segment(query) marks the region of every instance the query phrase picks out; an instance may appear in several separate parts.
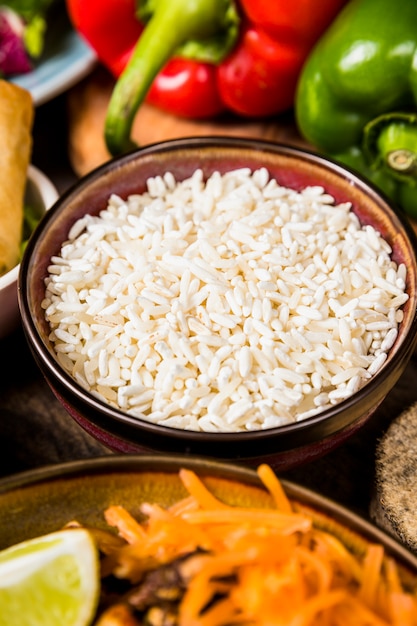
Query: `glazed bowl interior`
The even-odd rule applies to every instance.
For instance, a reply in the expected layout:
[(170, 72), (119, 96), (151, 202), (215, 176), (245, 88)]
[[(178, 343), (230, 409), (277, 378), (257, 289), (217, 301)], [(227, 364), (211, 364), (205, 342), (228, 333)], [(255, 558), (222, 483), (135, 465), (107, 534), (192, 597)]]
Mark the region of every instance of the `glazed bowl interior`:
[[(80, 426), (114, 451), (131, 453), (148, 451), (198, 454), (228, 460), (241, 459), (255, 465), (260, 459), (267, 460), (275, 468), (284, 469), (311, 460), (338, 445), (360, 428), (373, 413), (402, 374), (415, 348), (417, 336), (416, 301), (416, 238), (411, 226), (374, 188), (350, 171), (313, 153), (268, 142), (231, 138), (192, 138), (166, 142), (149, 146), (107, 163), (82, 179), (60, 199), (43, 220), (35, 236), (30, 241), (23, 260), (20, 276), (19, 300), (25, 333), (34, 355), (53, 391)], [(333, 407), (305, 420), (275, 428), (241, 433), (205, 433), (161, 426), (126, 414), (102, 402), (81, 388), (58, 364), (49, 336), (50, 332), (41, 303), (44, 297), (44, 281), (52, 256), (59, 253), (60, 247), (74, 222), (86, 214), (96, 215), (106, 207), (110, 194), (115, 193), (123, 198), (145, 191), (147, 179), (170, 171), (178, 181), (190, 176), (199, 167), (206, 178), (216, 171), (222, 173), (242, 167), (256, 169), (264, 166), (281, 185), (298, 190), (308, 186), (321, 186), (334, 197), (336, 203), (350, 202), (362, 225), (372, 225), (391, 244), (393, 260), (398, 264), (405, 263), (407, 270), (406, 288), (409, 298), (404, 307), (404, 316), (397, 339), (384, 366), (362, 389)]]

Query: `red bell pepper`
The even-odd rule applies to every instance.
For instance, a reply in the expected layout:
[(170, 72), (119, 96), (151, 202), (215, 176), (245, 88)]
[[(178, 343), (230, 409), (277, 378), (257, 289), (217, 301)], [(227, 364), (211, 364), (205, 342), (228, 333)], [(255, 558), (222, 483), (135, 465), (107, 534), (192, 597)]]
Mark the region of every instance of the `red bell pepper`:
[(225, 110), (225, 105), (221, 99), (217, 84), (216, 66), (212, 64), (185, 58), (175, 57), (168, 61), (163, 70), (158, 73), (154, 80), (146, 97), (147, 102), (161, 109), (182, 117), (192, 118), (196, 119), (213, 117)]
[(68, 12), (74, 26), (93, 48), (101, 62), (118, 78), (109, 103), (105, 127), (105, 136), (108, 149), (115, 156), (133, 147), (130, 136), (135, 113), (144, 100), (178, 115), (194, 118), (211, 117), (227, 110), (242, 116), (257, 118), (284, 112), (293, 105), (296, 83), (302, 66), (312, 47), (348, 0), (291, 0), (208, 0), (67, 0)]

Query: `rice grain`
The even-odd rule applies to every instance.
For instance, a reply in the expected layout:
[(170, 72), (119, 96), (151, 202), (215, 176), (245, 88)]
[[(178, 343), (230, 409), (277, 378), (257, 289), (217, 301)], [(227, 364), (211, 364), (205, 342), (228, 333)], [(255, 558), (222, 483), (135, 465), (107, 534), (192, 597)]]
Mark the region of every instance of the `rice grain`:
[(407, 300), (405, 267), (392, 262), (390, 246), (371, 225), (361, 226), (349, 203), (337, 204), (319, 185), (298, 191), (281, 186), (262, 168), (254, 172), (244, 168), (222, 174), (215, 172), (206, 182), (200, 169), (185, 181), (177, 182), (170, 172), (149, 180), (146, 193), (131, 195), (126, 201), (113, 194), (99, 216), (86, 215), (74, 224), (59, 254), (51, 258), (45, 283), (44, 311), (51, 330), (50, 338), (62, 367), (93, 395), (133, 416), (170, 427), (211, 432), (266, 429), (305, 419), (351, 396), (382, 368), (398, 335), (402, 307)]

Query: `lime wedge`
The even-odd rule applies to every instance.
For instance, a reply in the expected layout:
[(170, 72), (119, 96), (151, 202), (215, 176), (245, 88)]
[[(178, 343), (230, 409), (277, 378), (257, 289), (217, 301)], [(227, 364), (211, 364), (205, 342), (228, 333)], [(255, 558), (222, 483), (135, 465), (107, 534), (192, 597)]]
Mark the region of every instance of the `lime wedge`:
[(98, 602), (100, 581), (98, 552), (93, 539), (86, 529), (77, 528), (59, 531), (29, 540), (0, 551), (0, 626), (86, 626), (92, 622)]

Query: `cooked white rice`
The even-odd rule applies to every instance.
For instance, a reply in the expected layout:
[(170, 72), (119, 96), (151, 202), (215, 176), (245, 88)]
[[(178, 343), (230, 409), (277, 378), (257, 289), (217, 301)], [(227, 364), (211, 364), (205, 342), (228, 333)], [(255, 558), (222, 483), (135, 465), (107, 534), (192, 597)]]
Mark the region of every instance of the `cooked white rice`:
[(43, 305), (51, 330), (50, 337), (61, 365), (80, 385), (102, 400), (130, 414), (158, 424), (181, 429), (212, 432), (267, 429), (302, 420), (344, 400), (365, 384), (383, 365), (395, 341), (403, 316), (401, 308), (408, 298), (405, 289), (406, 269), (392, 262), (390, 246), (371, 225), (362, 227), (348, 203), (337, 205), (322, 187), (308, 187), (300, 192), (280, 186), (263, 167), (252, 173), (248, 168), (213, 175), (205, 182), (200, 169), (184, 182), (177, 182), (170, 173), (149, 180), (147, 192), (124, 200), (114, 194), (98, 217), (87, 215), (74, 225), (58, 256), (51, 258)]

